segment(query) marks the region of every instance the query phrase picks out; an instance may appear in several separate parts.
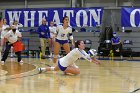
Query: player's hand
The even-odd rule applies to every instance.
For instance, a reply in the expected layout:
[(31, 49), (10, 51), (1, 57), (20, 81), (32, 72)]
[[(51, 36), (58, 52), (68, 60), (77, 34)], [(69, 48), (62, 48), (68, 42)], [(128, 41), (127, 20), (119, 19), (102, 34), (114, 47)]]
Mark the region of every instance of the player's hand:
[(92, 62), (96, 64), (96, 65), (100, 65), (101, 64), (99, 60), (94, 57), (92, 58)]
[(97, 65), (100, 65), (102, 63), (98, 62), (95, 61), (94, 63)]

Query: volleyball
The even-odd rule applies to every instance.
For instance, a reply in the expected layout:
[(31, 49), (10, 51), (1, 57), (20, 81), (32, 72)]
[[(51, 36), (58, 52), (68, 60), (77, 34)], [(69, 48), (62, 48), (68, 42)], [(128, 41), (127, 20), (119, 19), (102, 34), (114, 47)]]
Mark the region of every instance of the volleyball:
[(88, 55), (89, 53), (90, 57), (94, 57), (97, 56), (98, 53), (97, 52), (95, 49), (90, 49), (88, 52)]

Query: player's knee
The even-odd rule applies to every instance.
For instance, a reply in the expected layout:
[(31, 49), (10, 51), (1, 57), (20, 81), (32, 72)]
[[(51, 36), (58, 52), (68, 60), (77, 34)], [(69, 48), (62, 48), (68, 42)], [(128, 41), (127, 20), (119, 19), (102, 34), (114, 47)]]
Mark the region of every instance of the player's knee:
[(70, 48), (66, 48), (65, 51), (67, 54), (70, 52)]
[(69, 50), (65, 52), (67, 53), (67, 54), (71, 51)]
[(75, 73), (73, 74), (77, 75), (80, 74), (80, 69), (76, 69)]

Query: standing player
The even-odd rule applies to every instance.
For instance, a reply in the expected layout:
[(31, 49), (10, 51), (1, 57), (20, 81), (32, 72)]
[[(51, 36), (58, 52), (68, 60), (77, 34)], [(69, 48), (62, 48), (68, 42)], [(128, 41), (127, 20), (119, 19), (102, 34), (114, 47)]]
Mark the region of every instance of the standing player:
[(57, 32), (54, 46), (54, 59), (53, 60), (54, 64), (56, 64), (59, 52), (61, 46), (61, 44), (66, 53), (67, 55), (70, 51), (70, 48), (68, 38), (68, 34), (70, 37), (71, 42), (72, 40), (72, 45), (74, 46), (73, 40), (72, 29), (69, 25), (69, 18), (66, 16), (65, 16), (62, 21), (63, 21), (63, 24), (62, 25), (58, 25), (56, 29)]
[(1, 49), (2, 47), (1, 53), (4, 48), (4, 36), (10, 29), (9, 25), (7, 25), (7, 21), (4, 17), (3, 22), (1, 34)]
[(85, 45), (83, 41), (82, 40), (78, 40), (75, 44), (76, 49), (75, 47), (72, 51), (62, 58), (61, 57), (58, 61), (58, 65), (54, 67), (40, 68), (38, 69), (40, 73), (43, 71), (55, 71), (60, 70), (66, 72), (64, 73), (69, 73), (77, 75), (78, 74), (80, 74), (80, 68), (79, 70), (78, 66), (75, 65), (75, 63), (78, 59), (82, 57), (83, 58), (89, 61), (90, 62), (95, 62), (96, 64), (100, 64), (100, 61), (95, 58), (96, 55), (91, 55), (94, 57), (90, 57), (89, 54), (88, 54), (84, 51), (85, 47)]
[[(15, 20), (12, 25), (16, 26), (16, 30), (19, 30), (19, 27), (23, 27), (23, 25), (16, 20)], [(11, 48), (11, 57), (15, 57), (13, 56), (15, 55), (13, 49), (13, 45)]]
[(52, 57), (52, 53), (53, 51), (54, 45), (56, 34), (56, 27), (54, 26), (54, 22), (52, 21), (51, 20), (49, 28), (50, 30), (50, 39), (51, 37), (50, 46), (50, 57)]
[(13, 22), (13, 25), (15, 25), (17, 30), (19, 30), (19, 27), (23, 27), (23, 25), (16, 20)]
[[(9, 52), (10, 48), (11, 50), (11, 45), (12, 47), (14, 43), (21, 39), (22, 35), (21, 34), (17, 29), (16, 31), (16, 26), (13, 25), (11, 28), (13, 29), (9, 31), (5, 34), (4, 38), (5, 40), (3, 41), (6, 41), (6, 48), (2, 57), (1, 62), (3, 64), (4, 64), (8, 56)], [(21, 60), (21, 51), (19, 51), (15, 53), (18, 57), (18, 62), (22, 62), (20, 63), (24, 62)]]

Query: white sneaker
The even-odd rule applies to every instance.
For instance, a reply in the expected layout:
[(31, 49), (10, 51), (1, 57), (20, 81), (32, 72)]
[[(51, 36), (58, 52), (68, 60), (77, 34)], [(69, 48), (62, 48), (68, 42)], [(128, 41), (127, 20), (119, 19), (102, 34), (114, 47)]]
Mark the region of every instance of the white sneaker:
[(11, 58), (15, 57), (13, 56), (15, 55), (10, 55)]
[(39, 72), (38, 71), (39, 74), (46, 71), (46, 68), (38, 68), (38, 70)]
[(5, 61), (1, 61), (1, 64), (4, 65)]
[(19, 61), (23, 63), (23, 60)]
[(121, 50), (117, 49), (116, 52), (119, 52)]
[(38, 73), (41, 74), (42, 73), (42, 69), (40, 68), (38, 68)]
[(21, 60), (20, 63), (20, 65), (23, 65), (23, 60)]

